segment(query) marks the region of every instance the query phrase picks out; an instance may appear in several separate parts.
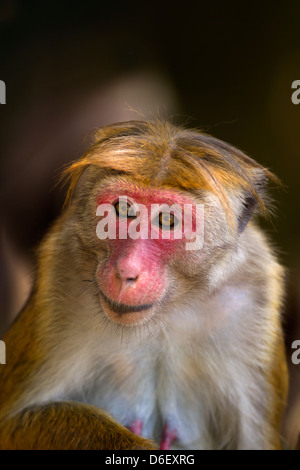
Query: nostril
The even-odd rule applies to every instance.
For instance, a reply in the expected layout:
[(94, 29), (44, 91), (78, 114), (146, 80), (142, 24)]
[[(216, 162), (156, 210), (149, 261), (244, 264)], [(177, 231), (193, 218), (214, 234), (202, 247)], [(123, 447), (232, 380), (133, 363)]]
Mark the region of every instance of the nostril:
[(122, 282), (130, 284), (136, 282), (139, 276), (140, 275), (132, 276), (128, 276), (128, 277), (121, 271), (117, 271), (115, 274), (117, 279), (118, 279)]
[(130, 277), (126, 278), (126, 282), (128, 283), (132, 283), (136, 281), (138, 278), (138, 276), (134, 277)]

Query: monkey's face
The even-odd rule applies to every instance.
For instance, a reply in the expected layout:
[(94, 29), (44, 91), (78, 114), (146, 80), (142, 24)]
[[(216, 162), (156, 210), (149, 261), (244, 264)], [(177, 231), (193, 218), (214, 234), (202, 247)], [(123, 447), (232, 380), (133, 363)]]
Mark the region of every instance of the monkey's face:
[(72, 198), (71, 216), (67, 225), (75, 244), (73, 252), (81, 254), (76, 259), (79, 277), (91, 283), (94, 295), (91, 304), (96, 300), (101, 306), (100, 311), (115, 322), (128, 325), (143, 323), (151, 318), (170, 317), (179, 306), (184, 311), (193, 301), (192, 310), (197, 310), (196, 302), (202, 301), (228, 279), (238, 267), (242, 251), (239, 247), (239, 240), (254, 210), (257, 201), (264, 207), (263, 200), (261, 196), (268, 172), (244, 154), (224, 142), (194, 131), (188, 131), (165, 124), (131, 122), (118, 124), (100, 130), (96, 143), (82, 159), (72, 165), (68, 172), (71, 178), (68, 199)]
[(208, 265), (206, 261), (208, 254), (204, 239), (204, 214), (201, 210), (202, 205), (191, 195), (172, 189), (143, 187), (134, 182), (121, 181), (103, 184), (96, 198), (96, 227), (94, 235), (96, 245), (101, 253), (98, 257), (96, 272), (96, 280), (100, 295), (99, 296), (105, 314), (115, 322), (125, 325), (132, 325), (142, 323), (148, 320), (158, 312), (166, 310), (166, 305), (179, 300), (196, 282), (200, 282), (203, 274)]
[[(184, 254), (187, 240), (183, 225), (183, 215), (181, 209), (186, 204), (191, 209), (195, 207), (195, 202), (172, 191), (160, 189), (147, 189), (128, 184), (120, 187), (113, 185), (105, 189), (97, 199), (98, 213), (105, 216), (100, 219), (97, 226), (98, 239), (104, 238), (110, 254), (104, 261), (100, 262), (97, 271), (97, 280), (101, 294), (101, 301), (106, 314), (117, 323), (126, 324), (135, 324), (149, 319), (157, 310), (172, 289), (172, 271), (168, 268), (172, 263), (172, 259), (178, 259)], [(191, 228), (195, 226), (195, 210), (190, 210)]]

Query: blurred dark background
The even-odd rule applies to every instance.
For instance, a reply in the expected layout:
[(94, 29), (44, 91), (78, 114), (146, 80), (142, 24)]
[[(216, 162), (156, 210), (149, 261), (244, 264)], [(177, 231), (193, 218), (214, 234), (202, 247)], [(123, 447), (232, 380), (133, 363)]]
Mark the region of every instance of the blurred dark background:
[[(300, 201), (299, 182), (300, 160), (300, 106), (292, 103), (292, 82), (300, 79), (300, 0), (252, 2), (228, 1), (143, 1), (44, 1), (0, 0), (0, 79), (6, 83), (6, 104), (0, 106), (1, 221), (0, 270), (0, 337), (23, 304), (30, 290), (35, 247), (61, 209), (65, 191), (54, 185), (64, 164), (79, 157), (89, 144), (91, 131), (99, 126), (120, 120), (150, 118), (158, 114), (179, 123), (200, 128), (237, 146), (278, 175), (284, 186), (273, 193), (277, 203), (277, 215), (271, 224), (263, 223), (279, 250), (281, 260), (287, 268), (287, 295), (284, 316), (288, 354), (292, 340), (300, 338)], [(289, 355), (291, 375), (290, 407), (288, 411), (287, 432), (295, 440), (300, 427), (300, 366), (292, 366)]]

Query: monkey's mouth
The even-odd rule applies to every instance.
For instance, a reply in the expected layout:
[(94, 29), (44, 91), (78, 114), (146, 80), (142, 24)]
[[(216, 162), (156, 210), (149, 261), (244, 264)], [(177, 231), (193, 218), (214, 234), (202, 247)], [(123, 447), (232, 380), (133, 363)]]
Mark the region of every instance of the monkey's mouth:
[(147, 310), (151, 309), (153, 306), (153, 302), (152, 304), (134, 305), (128, 305), (120, 303), (117, 302), (109, 298), (100, 290), (102, 297), (106, 304), (108, 304), (110, 310), (111, 310), (115, 313), (117, 313), (120, 317), (125, 314), (141, 312)]

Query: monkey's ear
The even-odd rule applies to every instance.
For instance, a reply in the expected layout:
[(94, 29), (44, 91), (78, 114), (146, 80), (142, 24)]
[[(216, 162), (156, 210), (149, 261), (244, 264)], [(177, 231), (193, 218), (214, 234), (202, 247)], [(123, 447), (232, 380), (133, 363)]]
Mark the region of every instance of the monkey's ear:
[(267, 177), (264, 172), (259, 171), (255, 171), (255, 179), (253, 183), (253, 191), (247, 191), (243, 198), (242, 205), (242, 209), (238, 219), (238, 232), (242, 233), (247, 225), (257, 205), (258, 204), (264, 207), (263, 197), (264, 189), (266, 185), (267, 181)]
[(242, 211), (239, 217), (238, 222), (238, 232), (241, 233), (243, 232), (251, 217), (257, 204), (257, 201), (254, 195), (250, 194), (245, 197), (245, 198), (242, 203)]

